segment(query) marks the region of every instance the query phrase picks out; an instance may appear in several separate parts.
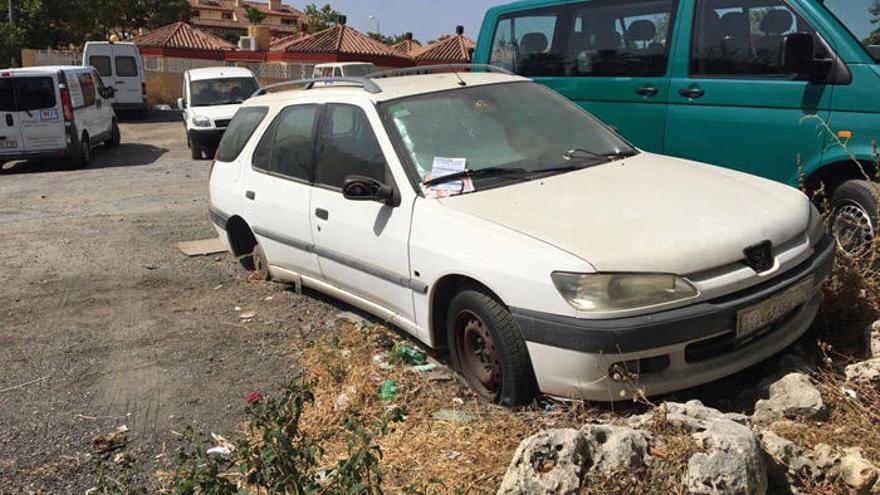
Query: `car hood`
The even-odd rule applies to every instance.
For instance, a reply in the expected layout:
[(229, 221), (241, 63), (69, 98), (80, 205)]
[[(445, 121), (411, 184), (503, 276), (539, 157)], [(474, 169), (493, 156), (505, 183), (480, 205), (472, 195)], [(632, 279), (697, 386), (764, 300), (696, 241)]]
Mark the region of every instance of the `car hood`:
[(775, 247), (805, 232), (808, 227), (811, 206), (806, 196), (795, 189), (772, 181), (709, 165), (647, 153), (641, 153), (634, 157), (538, 180), (442, 199), (441, 203), (449, 207), (507, 227), (556, 246), (587, 261), (599, 271), (657, 272), (687, 275), (744, 260), (744, 248), (769, 239)]
[(230, 120), (241, 106), (241, 104), (231, 104), (229, 105), (205, 106), (192, 106), (192, 112), (193, 116), (204, 116), (209, 118), (213, 121), (218, 120)]

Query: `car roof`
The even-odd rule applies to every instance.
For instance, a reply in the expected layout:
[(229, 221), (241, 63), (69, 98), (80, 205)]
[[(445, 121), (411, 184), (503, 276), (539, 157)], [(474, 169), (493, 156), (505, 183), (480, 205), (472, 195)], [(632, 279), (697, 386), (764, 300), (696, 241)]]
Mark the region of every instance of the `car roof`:
[(220, 67), (212, 67), (187, 70), (192, 81), (230, 77), (254, 77), (254, 74), (248, 68), (219, 66)]
[(344, 62), (340, 63), (331, 63), (317, 64), (314, 68), (329, 67), (341, 67), (357, 65), (376, 65), (370, 62)]
[(78, 66), (71, 65), (67, 66), (37, 66), (20, 68), (0, 69), (0, 76), (7, 73), (14, 75), (33, 74), (45, 75), (46, 74), (54, 74), (60, 71), (75, 71), (92, 70), (91, 66)]
[(316, 102), (324, 98), (330, 99), (354, 96), (366, 97), (376, 103), (417, 95), (462, 88), (461, 81), (465, 82), (467, 87), (473, 87), (515, 82), (526, 82), (530, 80), (519, 76), (491, 73), (443, 73), (371, 79), (382, 91), (373, 94), (354, 84), (341, 82), (324, 86), (320, 83), (308, 91), (296, 90), (281, 90), (252, 98), (245, 102), (245, 106), (255, 106), (294, 103), (298, 101)]

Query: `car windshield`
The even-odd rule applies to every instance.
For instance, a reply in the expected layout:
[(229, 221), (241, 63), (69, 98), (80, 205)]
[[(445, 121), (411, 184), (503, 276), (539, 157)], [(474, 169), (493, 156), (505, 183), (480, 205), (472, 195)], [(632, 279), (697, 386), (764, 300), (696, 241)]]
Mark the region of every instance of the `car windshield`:
[(840, 21), (856, 38), (867, 50), (875, 62), (880, 62), (880, 0), (820, 0), (823, 5), (840, 20)]
[(372, 64), (360, 64), (358, 65), (351, 65), (343, 67), (343, 72), (346, 77), (361, 77), (376, 72), (376, 67)]
[(408, 155), (409, 166), (414, 167), (421, 181), (431, 180), (449, 173), (450, 168), (475, 172), (474, 177), (500, 176), (505, 175), (521, 179), (547, 171), (561, 172), (609, 161), (615, 157), (634, 154), (636, 150), (597, 121), (579, 107), (546, 88), (532, 82), (517, 82), (444, 91), (396, 100), (383, 104), (380, 108)]
[(192, 106), (209, 106), (235, 104), (241, 103), (250, 97), (259, 88), (255, 79), (251, 77), (242, 77), (238, 78), (227, 78), (203, 80), (199, 80), (191, 82), (191, 102)]

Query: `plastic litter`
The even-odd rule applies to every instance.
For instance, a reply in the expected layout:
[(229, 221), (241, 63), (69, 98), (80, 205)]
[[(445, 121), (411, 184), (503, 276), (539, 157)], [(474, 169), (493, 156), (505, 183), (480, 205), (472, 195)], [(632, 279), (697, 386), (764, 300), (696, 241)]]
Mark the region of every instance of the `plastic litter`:
[(388, 401), (394, 399), (398, 394), (398, 384), (393, 380), (386, 380), (379, 386), (378, 398), (383, 401)]
[(390, 370), (394, 368), (394, 365), (390, 364), (387, 360), (387, 353), (383, 353), (372, 356), (372, 360), (380, 370)]
[(392, 350), (392, 362), (396, 361), (405, 363), (411, 365), (423, 365), (427, 363), (427, 357), (426, 353), (402, 344), (396, 344)]
[(427, 363), (421, 365), (411, 366), (409, 369), (413, 371), (420, 372), (428, 372), (437, 369), (438, 367), (436, 363)]
[(451, 409), (440, 409), (431, 414), (434, 420), (440, 421), (444, 421), (463, 424), (469, 423), (475, 420), (475, 417), (462, 411)]

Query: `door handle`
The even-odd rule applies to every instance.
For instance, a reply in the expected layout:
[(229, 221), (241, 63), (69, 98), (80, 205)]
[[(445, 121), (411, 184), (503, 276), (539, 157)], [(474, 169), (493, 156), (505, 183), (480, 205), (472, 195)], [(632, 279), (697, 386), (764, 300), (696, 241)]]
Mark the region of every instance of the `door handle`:
[(255, 200), (256, 195), (254, 191), (246, 191), (245, 195), (247, 199), (252, 201)]
[(6, 114), (6, 122), (7, 126), (12, 127), (14, 124), (13, 119), (11, 114)]
[(315, 214), (319, 219), (327, 221), (329, 218), (329, 213), (327, 210), (320, 208), (315, 209)]
[(699, 88), (695, 88), (691, 87), (692, 88), (684, 88), (679, 90), (679, 94), (684, 97), (691, 98), (698, 98), (702, 97), (705, 93), (704, 89)]
[(647, 97), (656, 96), (659, 92), (657, 88), (650, 86), (644, 86), (635, 90), (636, 94)]

